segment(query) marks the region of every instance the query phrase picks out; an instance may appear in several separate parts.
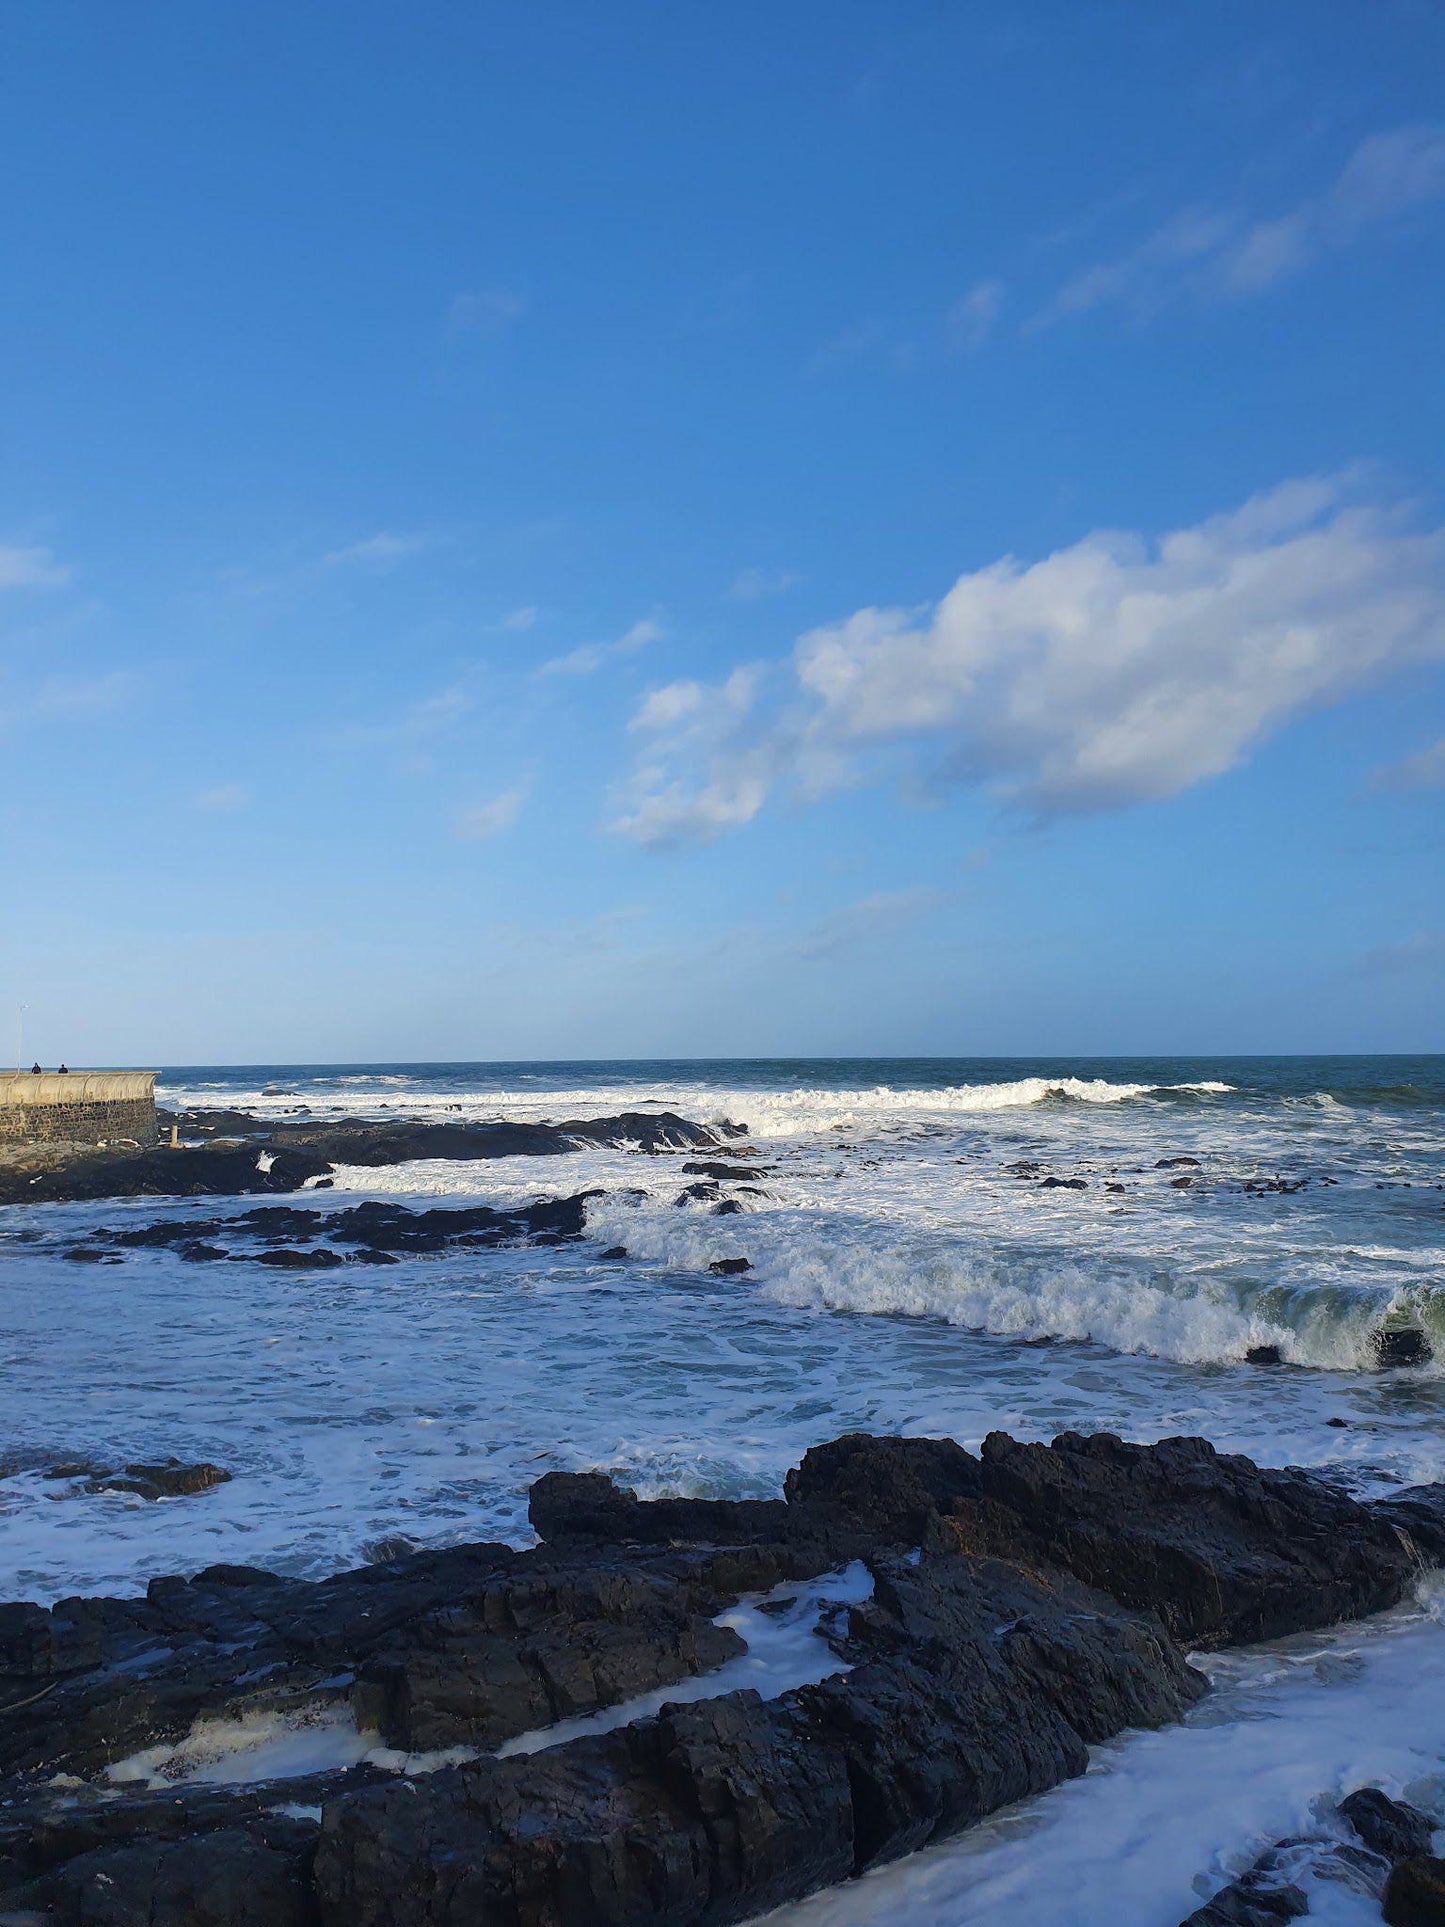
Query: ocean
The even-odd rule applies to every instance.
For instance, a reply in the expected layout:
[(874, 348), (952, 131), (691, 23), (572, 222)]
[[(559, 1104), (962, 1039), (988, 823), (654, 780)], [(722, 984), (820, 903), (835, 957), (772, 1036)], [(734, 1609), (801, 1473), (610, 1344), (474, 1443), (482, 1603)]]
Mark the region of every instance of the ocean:
[[(1308, 1465), (1368, 1494), (1445, 1474), (1445, 1058), (1433, 1057), (1040, 1060), (986, 1059), (209, 1067), (163, 1071), (159, 1101), (287, 1116), (568, 1119), (655, 1108), (744, 1127), (761, 1174), (734, 1216), (685, 1199), (679, 1158), (590, 1149), (562, 1157), (341, 1169), (327, 1198), (501, 1203), (599, 1188), (582, 1245), (442, 1255), (320, 1273), (185, 1264), (172, 1251), (134, 1251), (114, 1267), (67, 1263), (63, 1248), (97, 1226), (240, 1212), (255, 1200), (136, 1201), (13, 1208), (0, 1224), (0, 1454), (208, 1459), (235, 1475), (205, 1497), (156, 1504), (22, 1473), (0, 1480), (0, 1599), (140, 1590), (151, 1577), (227, 1560), (320, 1577), (400, 1539), (420, 1547), (488, 1537), (527, 1544), (526, 1489), (545, 1470), (606, 1467), (643, 1495), (771, 1496), (809, 1445), (855, 1429), (952, 1436), (970, 1448), (996, 1427), (1029, 1439), (1105, 1428), (1142, 1441), (1191, 1432), (1269, 1464)], [(1171, 1927), (1220, 1876), (1362, 1777), (1416, 1790), (1445, 1764), (1445, 1636), (1438, 1593), (1426, 1583), (1417, 1602), (1378, 1623), (1210, 1661), (1220, 1688), (1179, 1728), (1102, 1747), (1090, 1775), (957, 1841), (777, 1917), (810, 1927), (889, 1922)], [(1421, 1329), (1436, 1357), (1406, 1370), (1378, 1370), (1374, 1336), (1383, 1326)], [(1343, 1888), (1315, 1900), (1319, 1919), (1379, 1919)], [(708, 1270), (726, 1257), (749, 1261), (741, 1276)], [(1246, 1363), (1263, 1346), (1283, 1362)]]

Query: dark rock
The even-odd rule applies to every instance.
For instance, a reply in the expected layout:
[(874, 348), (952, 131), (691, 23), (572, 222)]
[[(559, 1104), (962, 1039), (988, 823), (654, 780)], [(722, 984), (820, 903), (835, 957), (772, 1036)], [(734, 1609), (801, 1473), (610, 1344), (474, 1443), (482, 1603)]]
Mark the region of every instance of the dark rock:
[(1376, 1788), (1362, 1788), (1351, 1793), (1339, 1803), (1339, 1812), (1352, 1827), (1367, 1848), (1391, 1862), (1430, 1855), (1435, 1823), (1425, 1814), (1405, 1803), (1395, 1801)]
[(1156, 1160), (1155, 1169), (1173, 1169), (1186, 1167), (1200, 1168), (1201, 1164), (1200, 1160), (1191, 1156), (1175, 1156)]
[(604, 1261), (621, 1261), (627, 1259), (629, 1255), (627, 1247), (618, 1245), (607, 1248), (598, 1254), (600, 1259)]
[(1445, 1927), (1445, 1859), (1427, 1856), (1399, 1861), (1392, 1869), (1386, 1883), (1383, 1899), (1383, 1918), (1389, 1927)]
[(726, 1199), (714, 1205), (712, 1215), (721, 1216), (739, 1215), (743, 1213), (744, 1207), (737, 1199)]
[(1067, 1188), (1073, 1190), (1082, 1190), (1087, 1188), (1087, 1180), (1080, 1178), (1060, 1178), (1056, 1176), (1050, 1176), (1041, 1180), (1038, 1188)]
[[(388, 1745), (421, 1752), (465, 1743), (491, 1748), (522, 1732), (588, 1713), (718, 1666), (746, 1649), (739, 1635), (696, 1611), (690, 1593), (675, 1572), (655, 1573), (599, 1562), (586, 1572), (571, 1564), (499, 1576), (465, 1602), (436, 1609), (408, 1626), (404, 1650), (383, 1650), (362, 1667), (352, 1699), (359, 1726), (378, 1729)], [(709, 1604), (718, 1597), (700, 1568), (697, 1584)]]
[(1292, 1883), (1276, 1883), (1251, 1872), (1220, 1890), (1208, 1904), (1190, 1915), (1180, 1927), (1279, 1927), (1279, 1923), (1305, 1916), (1310, 1912), (1308, 1896)]
[(732, 1161), (685, 1161), (681, 1168), (685, 1175), (718, 1180), (757, 1181), (765, 1175), (762, 1169), (733, 1162)]
[(720, 1187), (716, 1181), (707, 1180), (696, 1182), (683, 1188), (674, 1199), (674, 1205), (680, 1208), (695, 1202), (709, 1202), (719, 1199), (721, 1195)]
[(1125, 1185), (1115, 1182), (1109, 1182), (1104, 1185), (1106, 1192), (1114, 1194), (1124, 1194), (1126, 1189)]
[(331, 1161), (302, 1149), (272, 1149), (268, 1161), (259, 1145), (217, 1143), (182, 1149), (154, 1148), (130, 1152), (87, 1150), (45, 1157), (33, 1171), (24, 1162), (0, 1166), (0, 1203), (89, 1200), (142, 1196), (171, 1197), (293, 1191), (329, 1170)]
[(287, 1854), (240, 1830), (218, 1830), (191, 1838), (95, 1851), (72, 1860), (54, 1876), (50, 1889), (53, 1918), (64, 1927), (314, 1927), (317, 1919), (310, 1881), (310, 1842)]
[(213, 1262), (225, 1259), (228, 1254), (220, 1247), (197, 1240), (190, 1240), (177, 1247), (178, 1255), (187, 1262)]
[(1184, 1190), (1192, 1187), (1194, 1180), (1191, 1176), (1185, 1175), (1170, 1181), (1170, 1188)]
[(126, 1465), (121, 1472), (103, 1475), (92, 1481), (91, 1490), (114, 1490), (134, 1493), (151, 1500), (192, 1495), (231, 1480), (231, 1472), (207, 1462), (187, 1464), (173, 1458), (155, 1463), (135, 1463)]
[(922, 1542), (935, 1515), (952, 1511), (959, 1501), (981, 1491), (980, 1462), (949, 1439), (878, 1437), (866, 1434), (851, 1434), (808, 1450), (799, 1466), (785, 1476), (784, 1491), (789, 1506), (830, 1508), (848, 1515), (886, 1544), (912, 1547)]
[(1427, 1335), (1418, 1328), (1399, 1329), (1379, 1329), (1370, 1336), (1376, 1364), (1381, 1370), (1429, 1364), (1434, 1354)]
[(301, 1249), (290, 1247), (277, 1247), (255, 1254), (254, 1261), (273, 1268), (296, 1270), (336, 1269), (345, 1262), (341, 1254), (324, 1247)]
[(751, 1262), (744, 1257), (729, 1257), (712, 1261), (707, 1268), (710, 1273), (719, 1276), (734, 1276), (749, 1272), (752, 1268)]
[(68, 1249), (62, 1255), (67, 1261), (96, 1264), (116, 1261), (110, 1255), (90, 1246), (79, 1246)]
[(1338, 1416), (1332, 1416), (1326, 1420), (1327, 1426), (1334, 1428), (1347, 1428), (1349, 1423), (1346, 1419)]
[(1252, 1346), (1246, 1351), (1245, 1362), (1261, 1366), (1278, 1366), (1284, 1362), (1282, 1353), (1278, 1345), (1272, 1344)]
[(597, 1119), (556, 1122), (449, 1122), (348, 1119), (325, 1122), (262, 1119), (237, 1111), (180, 1113), (181, 1131), (197, 1137), (240, 1136), (264, 1142), (268, 1148), (304, 1152), (322, 1158), (324, 1168), (335, 1163), (376, 1167), (422, 1159), (473, 1160), (521, 1156), (556, 1156), (589, 1145), (657, 1151), (714, 1149), (718, 1141), (712, 1130), (666, 1111), (654, 1113), (627, 1112)]
[[(1049, 1446), (1022, 1444), (995, 1432), (982, 1447), (980, 1497), (961, 1501), (947, 1522), (961, 1548), (1062, 1568), (1133, 1607), (1155, 1611), (1181, 1643), (1208, 1648), (1270, 1638), (1378, 1611), (1398, 1602), (1412, 1585), (1422, 1551), (1386, 1508), (1363, 1504), (1322, 1480), (1294, 1470), (1262, 1470), (1242, 1456), (1219, 1454), (1203, 1439), (1176, 1438), (1147, 1447), (1124, 1443), (1109, 1434), (1063, 1434)], [(1423, 1515), (1438, 1518), (1445, 1488), (1424, 1488), (1417, 1507)]]
[[(428, 1553), (378, 1543), (379, 1562), (316, 1584), (229, 1564), (151, 1583), (144, 1598), (0, 1606), (0, 1893), (71, 1924), (221, 1927), (306, 1920), (309, 1927), (594, 1927), (721, 1927), (898, 1856), (1085, 1769), (1089, 1748), (1124, 1730), (1173, 1721), (1207, 1689), (1170, 1634), (1208, 1645), (1302, 1628), (1389, 1603), (1412, 1582), (1421, 1550), (1445, 1538), (1445, 1488), (1423, 1488), (1371, 1508), (1302, 1473), (1265, 1471), (1189, 1439), (1136, 1448), (1105, 1435), (1026, 1447), (995, 1433), (977, 1458), (949, 1440), (843, 1438), (807, 1454), (778, 1501), (642, 1500), (601, 1473), (546, 1474), (529, 1494), (539, 1547), (459, 1546)], [(750, 1691), (664, 1708), (656, 1717), (529, 1755), (493, 1757), (402, 1780), (365, 1768), (257, 1787), (92, 1790), (55, 1783), (56, 1774), (90, 1774), (137, 1748), (182, 1738), (196, 1718), (345, 1706), (399, 1747), (481, 1746), (708, 1671), (737, 1651), (737, 1636), (715, 1622), (743, 1593), (798, 1587), (861, 1557), (870, 1566), (874, 1594), (819, 1627), (848, 1671), (766, 1702)], [(1284, 1871), (1262, 1861), (1232, 1891), (1257, 1912), (1204, 1912), (1208, 1923), (1278, 1920)], [(322, 1827), (277, 1810), (323, 1806)]]

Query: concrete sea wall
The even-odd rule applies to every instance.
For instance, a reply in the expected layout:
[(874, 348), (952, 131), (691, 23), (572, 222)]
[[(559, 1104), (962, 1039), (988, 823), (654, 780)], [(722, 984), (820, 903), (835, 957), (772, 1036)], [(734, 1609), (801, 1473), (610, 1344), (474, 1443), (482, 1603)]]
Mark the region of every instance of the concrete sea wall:
[(84, 1144), (129, 1140), (148, 1146), (157, 1135), (153, 1072), (17, 1072), (0, 1074), (0, 1143), (61, 1142)]

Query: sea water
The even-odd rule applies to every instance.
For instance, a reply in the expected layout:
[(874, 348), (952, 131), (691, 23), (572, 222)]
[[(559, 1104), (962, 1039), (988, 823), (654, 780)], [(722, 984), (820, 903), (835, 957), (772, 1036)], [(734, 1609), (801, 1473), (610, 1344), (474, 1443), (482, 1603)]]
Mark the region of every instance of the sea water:
[[(0, 1597), (49, 1600), (78, 1591), (135, 1592), (152, 1576), (226, 1559), (319, 1577), (399, 1539), (420, 1546), (491, 1537), (527, 1544), (526, 1487), (545, 1470), (606, 1467), (641, 1494), (773, 1495), (808, 1445), (853, 1428), (951, 1436), (972, 1448), (994, 1427), (1031, 1439), (1103, 1427), (1140, 1440), (1193, 1432), (1266, 1463), (1307, 1464), (1370, 1494), (1445, 1474), (1445, 1060), (1436, 1057), (1069, 1061), (931, 1060), (185, 1069), (162, 1074), (162, 1103), (238, 1107), (276, 1118), (561, 1119), (663, 1109), (747, 1130), (732, 1142), (761, 1173), (726, 1217), (684, 1193), (683, 1157), (594, 1148), (566, 1156), (343, 1169), (314, 1202), (506, 1203), (600, 1187), (583, 1243), (539, 1250), (469, 1251), (309, 1274), (131, 1250), (120, 1265), (78, 1265), (62, 1253), (95, 1228), (239, 1214), (255, 1201), (202, 1199), (14, 1208), (0, 1216), (0, 1460), (23, 1467), (0, 1481)], [(1099, 1914), (1100, 1899), (1055, 1897), (1051, 1920), (1173, 1922), (1197, 1902), (1189, 1778), (1205, 1756), (1203, 1714), (1169, 1738), (1105, 1748), (1088, 1780), (1026, 1810), (1030, 1866), (1053, 1828), (1059, 1856), (1144, 1773), (1155, 1805), (1178, 1790), (1179, 1852), (1138, 1862), (1139, 1912)], [(1006, 1892), (1017, 1845), (1005, 1826), (885, 1893), (864, 1883), (808, 1920), (983, 1920), (967, 1893)], [(149, 1459), (164, 1454), (218, 1462), (234, 1478), (204, 1495), (156, 1503), (43, 1476), (44, 1461)], [(1426, 1608), (1370, 1637), (1370, 1651), (1418, 1660), (1420, 1708), (1445, 1755), (1445, 1634)], [(1266, 1717), (1289, 1758), (1325, 1703), (1299, 1686), (1260, 1711), (1239, 1687), (1241, 1735)], [(1442, 1362), (1379, 1372), (1371, 1337), (1384, 1321), (1420, 1326)], [(1343, 1728), (1367, 1750), (1371, 1705), (1393, 1733), (1390, 1691), (1362, 1661)], [(1220, 1868), (1249, 1845), (1238, 1801), (1218, 1814)], [(1277, 1347), (1282, 1366), (1246, 1364), (1257, 1346)], [(741, 1256), (752, 1269), (720, 1278), (708, 1266)]]

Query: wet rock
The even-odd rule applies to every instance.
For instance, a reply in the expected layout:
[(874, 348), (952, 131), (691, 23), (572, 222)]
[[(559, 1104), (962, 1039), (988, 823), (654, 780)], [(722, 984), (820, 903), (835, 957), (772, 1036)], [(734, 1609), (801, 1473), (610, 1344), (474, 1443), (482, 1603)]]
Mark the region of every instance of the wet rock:
[(301, 1148), (265, 1148), (257, 1145), (217, 1143), (182, 1149), (156, 1148), (127, 1152), (88, 1150), (46, 1154), (33, 1169), (22, 1162), (0, 1165), (0, 1203), (151, 1197), (211, 1196), (293, 1191), (330, 1170), (330, 1161)]
[(1376, 1365), (1381, 1369), (1393, 1369), (1427, 1364), (1432, 1360), (1433, 1352), (1428, 1337), (1418, 1328), (1379, 1329), (1370, 1336)]
[(720, 1276), (734, 1276), (744, 1274), (752, 1269), (751, 1262), (744, 1257), (728, 1257), (712, 1261), (708, 1267), (709, 1274)]
[(1105, 1191), (1112, 1194), (1124, 1194), (1126, 1189), (1125, 1185), (1115, 1182), (1109, 1182), (1105, 1184)]
[(1082, 1190), (1087, 1188), (1087, 1180), (1080, 1178), (1062, 1178), (1051, 1175), (1041, 1180), (1039, 1187), (1048, 1189), (1065, 1188), (1073, 1190)]
[(696, 1182), (683, 1188), (674, 1199), (674, 1205), (680, 1208), (695, 1202), (710, 1202), (721, 1198), (721, 1189), (717, 1182), (709, 1180)]
[(541, 1200), (521, 1207), (436, 1208), (418, 1211), (404, 1205), (373, 1200), (338, 1212), (286, 1206), (256, 1208), (229, 1218), (170, 1220), (119, 1230), (102, 1229), (91, 1234), (93, 1243), (122, 1248), (175, 1248), (184, 1256), (212, 1254), (217, 1257), (245, 1255), (198, 1242), (223, 1236), (241, 1244), (264, 1243), (267, 1247), (254, 1261), (285, 1269), (331, 1269), (345, 1261), (338, 1251), (316, 1241), (324, 1236), (368, 1262), (390, 1262), (395, 1255), (425, 1255), (457, 1247), (477, 1248), (519, 1243), (558, 1243), (584, 1236), (587, 1204), (602, 1192), (591, 1190), (565, 1198)]
[(1252, 1871), (1221, 1889), (1207, 1905), (1191, 1914), (1180, 1927), (1279, 1927), (1280, 1923), (1305, 1916), (1310, 1912), (1308, 1897), (1300, 1888), (1290, 1883), (1279, 1884)]
[(177, 1247), (178, 1256), (188, 1262), (215, 1262), (225, 1259), (228, 1255), (221, 1247), (198, 1240), (189, 1240)]
[(674, 1570), (655, 1572), (598, 1561), (592, 1570), (577, 1571), (575, 1562), (500, 1576), (461, 1604), (442, 1607), (408, 1625), (404, 1650), (383, 1650), (364, 1665), (354, 1689), (353, 1706), (359, 1726), (378, 1729), (388, 1745), (418, 1752), (469, 1743), (489, 1749), (522, 1732), (589, 1713), (718, 1666), (746, 1650), (739, 1635), (696, 1610), (694, 1590), (710, 1605), (719, 1600), (701, 1561), (691, 1590)]
[(1278, 1366), (1284, 1362), (1282, 1353), (1279, 1346), (1273, 1343), (1249, 1347), (1245, 1354), (1245, 1362), (1256, 1366)]
[(741, 1215), (745, 1209), (739, 1200), (733, 1199), (727, 1199), (720, 1202), (713, 1207), (712, 1215), (719, 1216)]
[(48, 1889), (53, 1919), (62, 1927), (315, 1927), (316, 1917), (310, 1879), (311, 1840), (284, 1851), (235, 1828), (202, 1834), (194, 1838), (95, 1851), (72, 1860), (55, 1875)]
[(719, 1141), (712, 1130), (669, 1112), (628, 1112), (595, 1119), (553, 1122), (453, 1122), (347, 1119), (325, 1122), (262, 1119), (237, 1111), (179, 1113), (181, 1132), (200, 1137), (243, 1136), (264, 1142), (266, 1146), (321, 1157), (325, 1166), (341, 1164), (377, 1167), (421, 1159), (472, 1160), (521, 1156), (558, 1156), (588, 1145), (657, 1151), (713, 1149)]
[(1387, 1927), (1445, 1927), (1445, 1859), (1422, 1856), (1398, 1862), (1391, 1870), (1384, 1891), (1382, 1911)]
[[(1134, 1448), (1106, 1435), (1026, 1447), (995, 1433), (977, 1457), (949, 1441), (844, 1437), (806, 1455), (778, 1501), (642, 1500), (602, 1473), (546, 1474), (529, 1495), (539, 1547), (461, 1546), (429, 1554), (376, 1544), (385, 1560), (316, 1584), (232, 1565), (152, 1582), (144, 1598), (0, 1606), (0, 1891), (66, 1920), (160, 1927), (301, 1919), (316, 1927), (471, 1927), (472, 1922), (720, 1927), (907, 1852), (1086, 1768), (1089, 1748), (1124, 1730), (1174, 1720), (1207, 1689), (1172, 1636), (1214, 1644), (1371, 1610), (1411, 1580), (1420, 1548), (1445, 1531), (1445, 1491), (1426, 1487), (1374, 1509), (1302, 1474), (1266, 1472), (1191, 1440)], [(357, 1768), (267, 1787), (67, 1792), (56, 1773), (90, 1773), (138, 1748), (183, 1738), (194, 1720), (276, 1709), (352, 1709), (399, 1747), (484, 1746), (709, 1670), (737, 1651), (737, 1636), (714, 1622), (742, 1593), (797, 1586), (864, 1558), (874, 1592), (820, 1628), (847, 1671), (765, 1702), (751, 1691), (665, 1708), (655, 1717), (526, 1756), (490, 1757), (404, 1780)], [(1260, 1864), (1239, 1905), (1274, 1905), (1288, 1867)], [(321, 1828), (274, 1809), (324, 1807)], [(1210, 1925), (1290, 1916), (1212, 1912)]]
[(63, 1258), (71, 1262), (98, 1264), (108, 1262), (116, 1262), (114, 1256), (89, 1246), (71, 1247), (62, 1254)]
[(951, 1440), (899, 1438), (854, 1433), (808, 1450), (799, 1466), (786, 1475), (784, 1489), (789, 1506), (824, 1507), (849, 1516), (887, 1545), (914, 1546), (922, 1542), (937, 1514), (951, 1512), (960, 1500), (978, 1495), (982, 1487), (980, 1462)]
[[(1208, 1648), (1269, 1638), (1385, 1609), (1406, 1595), (1423, 1552), (1385, 1506), (1367, 1506), (1319, 1478), (1295, 1470), (1262, 1470), (1242, 1456), (1218, 1454), (1205, 1440), (1178, 1438), (1147, 1447), (1127, 1444), (1108, 1434), (1063, 1434), (1049, 1446), (1021, 1444), (998, 1432), (983, 1441), (979, 1498), (962, 1500), (946, 1521), (962, 1547), (1064, 1569), (1131, 1606), (1155, 1611), (1181, 1643)], [(1445, 1512), (1445, 1487), (1416, 1494), (1421, 1518), (1438, 1521)]]
[(188, 1496), (204, 1491), (231, 1480), (232, 1473), (207, 1461), (188, 1465), (177, 1459), (167, 1459), (154, 1463), (131, 1463), (117, 1473), (103, 1475), (93, 1480), (89, 1489), (95, 1491), (108, 1490), (130, 1492), (150, 1500)]
[(1181, 1155), (1156, 1160), (1155, 1169), (1201, 1168), (1201, 1161), (1191, 1156)]
[(1435, 1823), (1418, 1809), (1392, 1799), (1377, 1788), (1362, 1788), (1353, 1792), (1340, 1802), (1339, 1812), (1352, 1827), (1366, 1847), (1390, 1862), (1429, 1855)]
[[(341, 1254), (323, 1247), (304, 1249), (279, 1246), (254, 1255), (253, 1261), (273, 1268), (293, 1270), (316, 1270), (337, 1268), (345, 1262)], [(235, 1254), (250, 1259), (254, 1254)]]
[(627, 1259), (629, 1255), (627, 1247), (619, 1245), (607, 1248), (598, 1254), (600, 1259), (604, 1261), (621, 1261)]
[(757, 1181), (765, 1175), (763, 1169), (729, 1161), (687, 1161), (682, 1166), (682, 1171), (686, 1175), (716, 1180)]
[(1193, 1186), (1194, 1180), (1191, 1176), (1185, 1175), (1170, 1181), (1170, 1188), (1181, 1190), (1189, 1189)]

